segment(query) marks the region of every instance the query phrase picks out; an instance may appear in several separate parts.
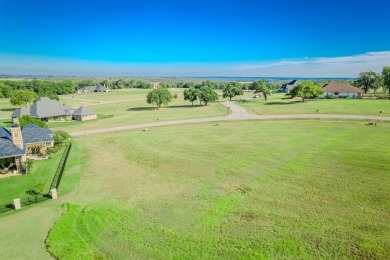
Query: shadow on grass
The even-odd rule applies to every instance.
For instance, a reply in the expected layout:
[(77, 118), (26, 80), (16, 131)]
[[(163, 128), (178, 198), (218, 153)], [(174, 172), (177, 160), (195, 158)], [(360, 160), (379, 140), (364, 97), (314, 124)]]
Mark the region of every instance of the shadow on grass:
[(133, 107), (135, 108), (130, 108), (126, 110), (128, 111), (149, 111), (156, 110), (156, 107)]
[(289, 105), (293, 104), (302, 103), (301, 101), (292, 101), (284, 102), (286, 101), (282, 102), (275, 101), (271, 102), (266, 102), (263, 104), (268, 105)]
[(16, 110), (14, 109), (16, 108), (2, 108), (4, 109), (0, 109), (0, 111), (9, 112)]
[[(167, 106), (163, 106), (159, 109), (172, 108), (189, 108), (194, 107), (192, 108), (199, 107), (205, 107), (202, 105), (195, 105), (194, 103), (194, 106), (190, 105), (183, 105)], [(156, 110), (156, 107), (133, 107), (135, 108), (130, 108), (126, 110), (128, 111), (149, 111)]]

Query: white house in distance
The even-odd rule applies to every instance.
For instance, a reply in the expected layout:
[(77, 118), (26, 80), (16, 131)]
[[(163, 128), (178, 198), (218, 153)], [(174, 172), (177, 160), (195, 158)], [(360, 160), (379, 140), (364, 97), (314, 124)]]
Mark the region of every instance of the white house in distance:
[(353, 98), (362, 98), (364, 91), (347, 83), (330, 82), (330, 83), (324, 86), (323, 88), (324, 92), (321, 97), (332, 97)]

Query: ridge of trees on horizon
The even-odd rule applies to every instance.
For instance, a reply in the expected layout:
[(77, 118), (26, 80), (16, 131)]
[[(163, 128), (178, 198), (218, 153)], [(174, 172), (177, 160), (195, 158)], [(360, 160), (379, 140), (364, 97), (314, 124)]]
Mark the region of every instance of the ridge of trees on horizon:
[[(70, 79), (58, 80), (54, 79), (50, 80), (45, 79), (19, 80), (0, 79), (0, 98), (11, 98), (16, 95), (12, 104), (17, 105), (22, 105), (26, 103), (30, 103), (32, 99), (36, 99), (43, 96), (59, 100), (58, 95), (73, 94), (80, 88), (87, 86), (91, 86), (104, 85), (113, 90), (129, 88), (152, 89), (154, 83), (141, 79), (130, 79), (126, 78), (112, 79), (95, 79), (89, 78), (87, 79)], [(265, 99), (271, 93), (276, 91), (285, 82), (275, 81), (258, 80), (253, 82), (241, 82), (233, 81), (229, 82), (223, 81), (205, 80), (201, 81), (185, 79), (168, 78), (158, 84), (160, 88), (173, 88), (200, 89), (205, 86), (211, 89), (223, 90), (223, 98), (227, 97), (230, 99), (237, 95), (241, 95), (242, 91), (247, 90), (255, 91), (255, 93), (262, 93)], [(385, 66), (380, 74), (372, 71), (364, 72), (360, 72), (358, 80), (336, 80), (340, 82), (347, 82), (361, 89), (366, 93), (370, 91), (377, 93), (380, 91), (390, 94), (390, 66)], [(327, 84), (330, 80), (314, 80), (313, 83), (318, 86), (322, 87)], [(30, 91), (23, 93), (27, 95), (21, 95), (19, 91)], [(19, 96), (27, 96), (27, 99)]]

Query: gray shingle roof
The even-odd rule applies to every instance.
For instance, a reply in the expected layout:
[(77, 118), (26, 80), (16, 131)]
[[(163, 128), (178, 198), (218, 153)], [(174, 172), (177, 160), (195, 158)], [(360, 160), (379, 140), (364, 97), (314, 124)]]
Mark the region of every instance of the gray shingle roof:
[(26, 108), (16, 108), (12, 114), (11, 117), (14, 118), (20, 117), (26, 115), (30, 115), (30, 107)]
[(7, 139), (12, 140), (12, 136), (10, 131), (2, 127), (0, 127), (0, 138), (3, 138)]
[(52, 131), (46, 128), (42, 128), (38, 126), (33, 124), (28, 124), (30, 125), (25, 125), (22, 129), (22, 133), (23, 141), (26, 148), (26, 144), (36, 143), (45, 142), (52, 142), (54, 137), (50, 136), (54, 133)]
[(24, 153), (24, 151), (15, 146), (13, 142), (12, 141), (12, 136), (10, 132), (6, 129), (2, 127), (0, 127), (0, 158), (4, 158), (17, 156), (25, 154)]
[(96, 114), (95, 112), (90, 109), (91, 108), (84, 106), (82, 106), (78, 108), (73, 112), (73, 115), (77, 116), (81, 116), (92, 115)]
[(15, 146), (13, 142), (5, 138), (0, 138), (0, 158), (5, 158), (23, 155), (24, 153), (24, 151)]
[(61, 116), (66, 115), (66, 113), (63, 104), (62, 104), (56, 100), (53, 100), (49, 98), (45, 97), (41, 97), (31, 105), (30, 110), (30, 115), (33, 117), (40, 118), (44, 118), (56, 116)]

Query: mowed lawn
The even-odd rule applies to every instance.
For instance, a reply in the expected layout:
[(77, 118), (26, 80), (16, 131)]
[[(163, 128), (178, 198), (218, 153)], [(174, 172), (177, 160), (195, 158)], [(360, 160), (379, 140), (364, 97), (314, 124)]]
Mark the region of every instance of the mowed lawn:
[(25, 199), (29, 198), (25, 191), (32, 189), (37, 185), (42, 184), (44, 193), (48, 193), (53, 178), (58, 166), (60, 160), (62, 155), (63, 149), (54, 154), (51, 159), (34, 161), (32, 170), (29, 174), (23, 175), (13, 176), (4, 178), (0, 178), (0, 205), (12, 204), (13, 200), (17, 198)]
[(66, 196), (66, 212), (55, 224), (48, 237), (47, 243), (49, 251), (60, 259), (86, 258), (141, 259), (214, 259), (310, 258), (345, 259), (386, 259), (390, 254), (390, 166), (388, 162), (390, 135), (390, 124), (382, 123), (375, 126), (366, 126), (361, 122), (347, 121), (287, 120), (283, 121), (221, 122), (218, 127), (213, 124), (202, 124), (152, 128), (150, 132), (134, 131), (86, 136), (75, 139), (76, 152), (84, 151), (86, 161), (82, 168), (81, 180), (75, 191)]
[(171, 101), (167, 107), (163, 105), (161, 109), (157, 110), (155, 106), (151, 105), (146, 102), (146, 95), (151, 90), (127, 89), (105, 93), (89, 93), (73, 95), (75, 100), (72, 99), (72, 95), (60, 100), (75, 107), (92, 100), (96, 103), (89, 103), (91, 109), (97, 113), (99, 118), (96, 120), (81, 122), (69, 121), (71, 122), (54, 122), (49, 124), (49, 128), (56, 130), (59, 129), (70, 132), (76, 131), (119, 126), (123, 125), (147, 123), (159, 121), (165, 121), (181, 119), (198, 118), (223, 116), (228, 115), (229, 110), (218, 102), (209, 104), (208, 106), (199, 106), (198, 100), (192, 107), (191, 103), (183, 100), (183, 89), (170, 89), (172, 94), (178, 94), (178, 98)]
[(346, 114), (368, 115), (383, 116), (390, 116), (390, 100), (351, 99), (321, 99), (309, 100), (304, 102), (299, 98), (291, 99), (284, 94), (277, 93), (270, 96), (267, 102), (262, 98), (251, 100), (254, 102), (239, 102), (238, 104), (247, 109), (249, 113), (262, 115), (283, 114)]

